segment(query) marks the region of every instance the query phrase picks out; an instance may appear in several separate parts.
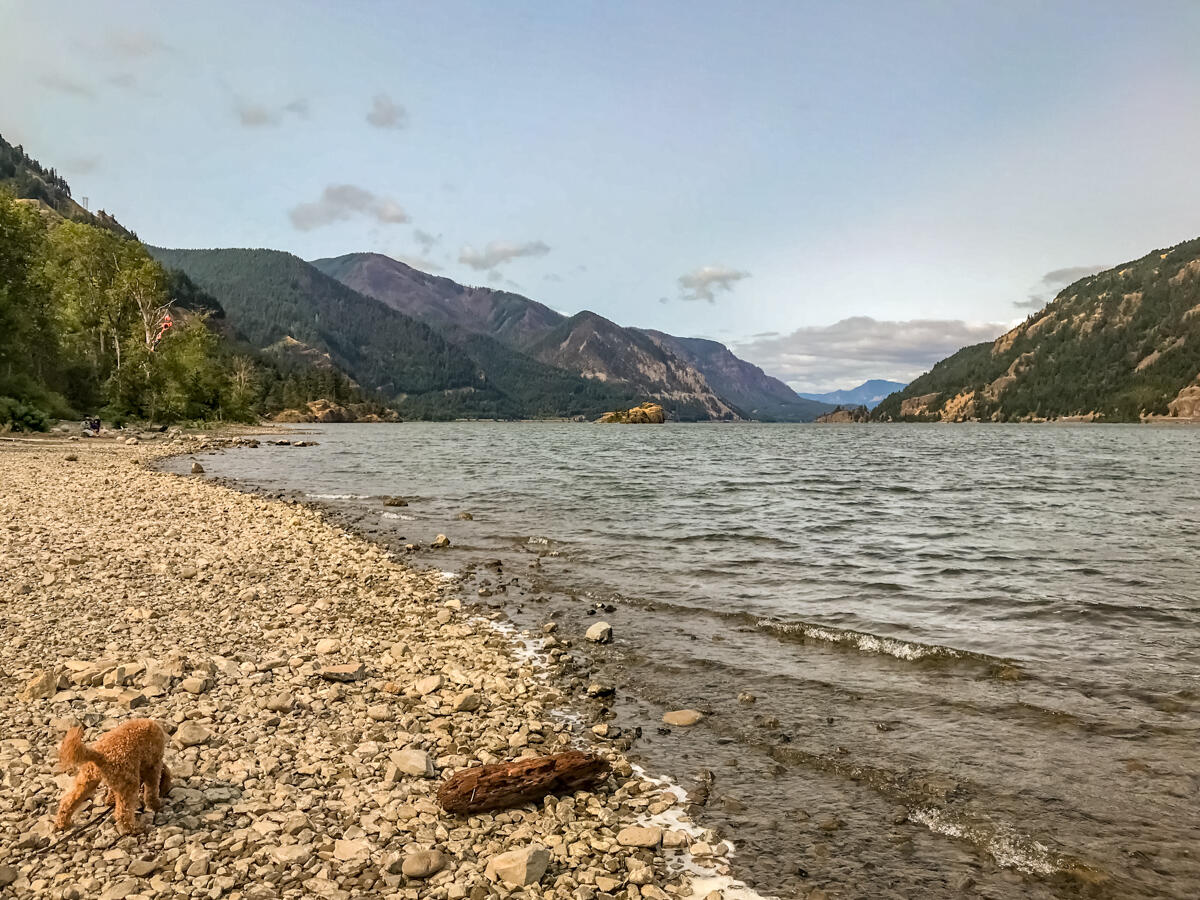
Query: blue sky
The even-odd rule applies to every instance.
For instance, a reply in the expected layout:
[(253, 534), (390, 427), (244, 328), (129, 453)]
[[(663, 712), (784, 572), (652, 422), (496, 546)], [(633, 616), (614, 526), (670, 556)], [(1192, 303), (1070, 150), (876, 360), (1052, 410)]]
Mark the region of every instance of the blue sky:
[(149, 242), (169, 246), (267, 246), (313, 258), (360, 250), (380, 251), (461, 281), (514, 289), (568, 313), (588, 308), (623, 323), (716, 338), (803, 390), (850, 386), (871, 376), (908, 380), (960, 345), (993, 337), (1073, 276), (1200, 235), (1200, 3), (1166, 2), (590, 3), (69, 3), (0, 1), (0, 133), (67, 175), (77, 195), (114, 213)]

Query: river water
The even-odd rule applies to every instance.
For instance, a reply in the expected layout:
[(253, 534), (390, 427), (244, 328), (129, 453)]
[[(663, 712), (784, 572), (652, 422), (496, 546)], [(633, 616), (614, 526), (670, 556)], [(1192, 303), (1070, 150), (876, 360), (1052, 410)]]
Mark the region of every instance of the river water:
[[(351, 527), (398, 548), (448, 534), (452, 550), (416, 552), (412, 562), (465, 573), (470, 598), (533, 630), (550, 619), (575, 646), (587, 679), (615, 685), (617, 698), (597, 701), (614, 726), (636, 738), (630, 754), (696, 793), (699, 816), (735, 840), (739, 874), (768, 894), (861, 897), (1200, 897), (1200, 429), (1166, 427), (673, 425), (641, 428), (540, 422), (315, 426), (316, 447), (240, 449), (202, 459), (207, 471), (258, 489), (293, 491), (329, 507)], [(687, 706), (707, 715), (691, 729), (661, 729), (662, 711)], [(615, 628), (615, 643), (597, 648), (578, 638), (600, 616)], [(383, 506), (387, 494), (405, 497), (406, 507)]]

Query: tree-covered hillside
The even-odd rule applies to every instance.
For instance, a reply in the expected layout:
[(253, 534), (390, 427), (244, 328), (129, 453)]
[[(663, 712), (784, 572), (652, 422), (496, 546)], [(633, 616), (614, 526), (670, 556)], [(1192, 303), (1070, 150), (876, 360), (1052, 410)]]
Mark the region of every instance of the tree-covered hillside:
[(72, 197), (71, 189), (67, 181), (52, 168), (46, 168), (28, 155), (21, 146), (13, 146), (0, 135), (0, 190), (4, 190), (13, 197), (36, 202), (65, 219), (101, 227), (127, 237), (137, 237), (126, 229), (113, 217), (103, 210), (92, 214)]
[(1082, 279), (1066, 288), (1041, 311), (995, 341), (964, 348), (938, 364), (899, 393), (889, 396), (872, 413), (877, 420), (940, 421), (986, 420), (1005, 421), (1085, 416), (1105, 421), (1137, 421), (1144, 415), (1170, 415), (1170, 402), (1197, 379), (1200, 369), (1200, 238)]

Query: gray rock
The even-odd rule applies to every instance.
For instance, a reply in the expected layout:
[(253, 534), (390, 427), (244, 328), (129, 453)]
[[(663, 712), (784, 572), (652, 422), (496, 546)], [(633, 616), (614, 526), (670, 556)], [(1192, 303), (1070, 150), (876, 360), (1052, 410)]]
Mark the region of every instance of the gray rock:
[(442, 870), (446, 864), (446, 857), (440, 850), (432, 849), (412, 852), (405, 854), (401, 868), (401, 873), (410, 878), (426, 878)]

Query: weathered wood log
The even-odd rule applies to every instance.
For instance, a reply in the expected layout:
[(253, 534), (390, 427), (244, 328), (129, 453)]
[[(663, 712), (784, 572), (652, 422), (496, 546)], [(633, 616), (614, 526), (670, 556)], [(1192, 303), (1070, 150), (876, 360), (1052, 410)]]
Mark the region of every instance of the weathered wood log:
[(471, 768), (458, 772), (441, 785), (436, 797), (443, 808), (450, 813), (472, 813), (512, 807), (539, 801), (548, 794), (567, 793), (592, 787), (605, 778), (610, 768), (608, 762), (590, 753), (572, 751), (563, 753)]

